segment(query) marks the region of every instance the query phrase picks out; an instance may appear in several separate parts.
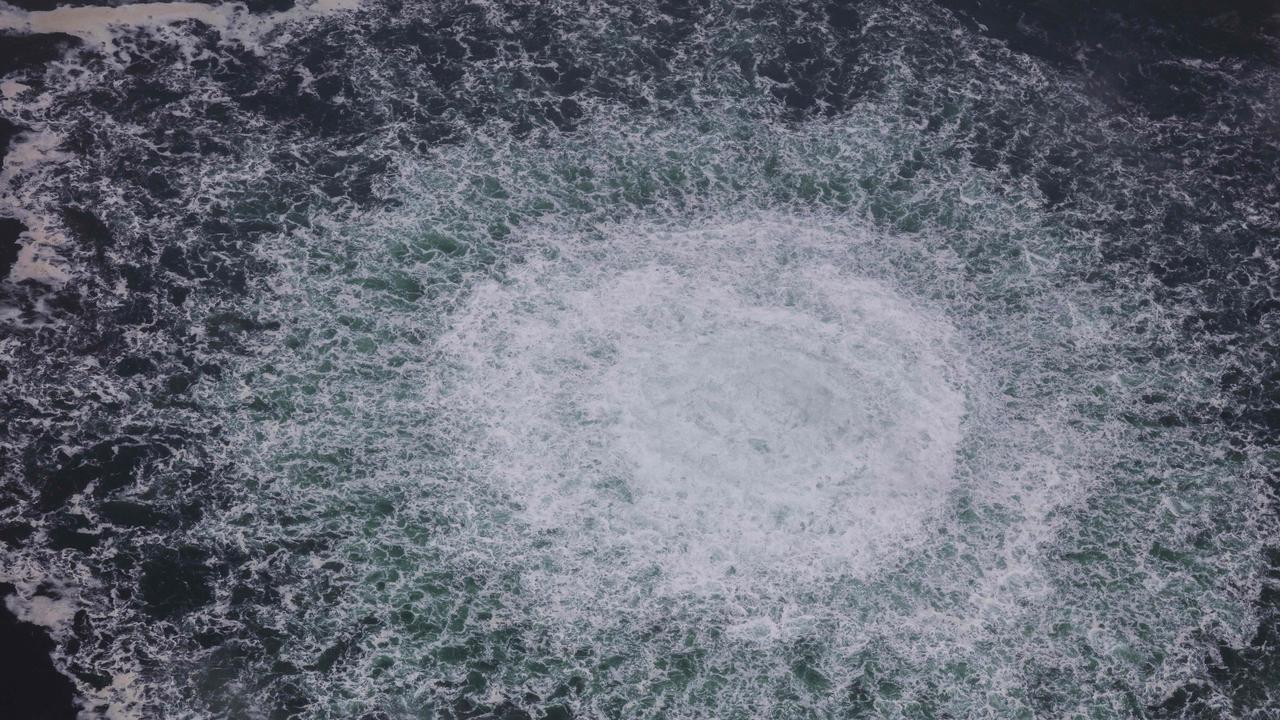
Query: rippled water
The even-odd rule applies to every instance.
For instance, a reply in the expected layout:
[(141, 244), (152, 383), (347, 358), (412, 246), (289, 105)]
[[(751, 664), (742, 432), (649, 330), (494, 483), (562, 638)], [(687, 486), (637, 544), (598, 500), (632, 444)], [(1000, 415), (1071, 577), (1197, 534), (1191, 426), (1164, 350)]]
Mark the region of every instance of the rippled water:
[(1278, 212), (1274, 19), (1246, 8), (1164, 17), (1138, 5), (1098, 13), (952, 6), (731, 3), (684, 6), (461, 4), (139, 9), (0, 15), (3, 26), (56, 47), (57, 63), (15, 54), (0, 107), (16, 127), (2, 176), (16, 240), (4, 286), (5, 478), (1, 577), (16, 617), (48, 628), (87, 717), (439, 718), (1276, 717), (1275, 345)]

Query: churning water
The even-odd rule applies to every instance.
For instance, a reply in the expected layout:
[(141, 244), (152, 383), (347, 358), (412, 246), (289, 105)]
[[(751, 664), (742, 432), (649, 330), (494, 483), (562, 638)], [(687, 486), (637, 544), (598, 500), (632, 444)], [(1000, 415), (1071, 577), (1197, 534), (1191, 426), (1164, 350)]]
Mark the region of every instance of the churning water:
[[(49, 630), (87, 718), (666, 718), (1277, 717), (1274, 469), (1277, 185), (1275, 38), (1265, 12), (1161, 17), (1127, 6), (1100, 20), (1045, 10), (1015, 23), (1001, 10), (913, 3), (494, 4), (369, 2), (348, 7), (130, 6), (0, 14), (0, 23), (28, 45), (5, 77), (3, 107), (16, 128), (2, 178), (17, 237), (6, 278), (4, 566), (10, 611)], [(1163, 93), (1096, 65), (1123, 57)]]

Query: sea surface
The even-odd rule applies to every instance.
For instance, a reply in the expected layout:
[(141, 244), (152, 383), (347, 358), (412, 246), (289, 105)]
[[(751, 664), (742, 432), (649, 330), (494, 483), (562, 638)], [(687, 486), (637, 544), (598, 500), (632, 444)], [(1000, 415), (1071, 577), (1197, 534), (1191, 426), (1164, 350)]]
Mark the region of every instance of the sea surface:
[(868, 718), (1280, 718), (1280, 7), (1273, 2), (927, 0), (875, 1), (365, 0), (112, 3), (7, 0), (0, 21), (0, 717), (100, 719), (778, 720)]

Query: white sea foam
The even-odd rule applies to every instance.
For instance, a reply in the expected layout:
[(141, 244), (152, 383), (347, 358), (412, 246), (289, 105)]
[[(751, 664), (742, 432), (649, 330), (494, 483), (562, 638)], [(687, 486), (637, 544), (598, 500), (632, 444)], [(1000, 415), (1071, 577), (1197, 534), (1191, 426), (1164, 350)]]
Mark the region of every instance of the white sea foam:
[[(631, 235), (621, 230), (604, 244), (557, 242), (502, 280), (477, 287), (442, 342), (452, 371), (443, 381), (444, 393), (477, 440), (460, 451), (467, 466), (482, 467), (520, 503), (519, 525), (558, 537), (550, 546), (559, 559), (527, 581), (539, 594), (605, 598), (601, 584), (649, 576), (660, 592), (746, 588), (764, 578), (812, 578), (834, 573), (864, 574), (915, 536), (951, 490), (964, 406), (953, 332), (944, 321), (875, 280), (858, 277), (837, 265), (856, 241), (780, 224), (744, 223), (694, 232)], [(796, 252), (820, 257), (788, 263)]]
[[(28, 33), (65, 33), (102, 48), (112, 47), (116, 38), (123, 33), (142, 31), (161, 33), (180, 23), (194, 20), (219, 31), (225, 39), (237, 41), (252, 48), (267, 35), (285, 24), (359, 7), (359, 0), (314, 0), (308, 3), (301, 3), (287, 10), (254, 15), (242, 3), (146, 2), (115, 6), (64, 6), (51, 10), (28, 11), (0, 2), (0, 29)], [(170, 34), (169, 40), (181, 40)]]
[(44, 215), (28, 210), (34, 203), (29, 202), (34, 191), (24, 187), (33, 175), (46, 163), (59, 164), (69, 162), (72, 157), (61, 149), (62, 139), (53, 132), (22, 132), (10, 145), (0, 175), (0, 188), (6, 189), (19, 199), (8, 207), (9, 213), (27, 225), (26, 239), (10, 272), (9, 279), (16, 282), (29, 279), (53, 286), (63, 285), (69, 278), (69, 273), (57, 251), (66, 241), (64, 236), (50, 227), (51, 223)]

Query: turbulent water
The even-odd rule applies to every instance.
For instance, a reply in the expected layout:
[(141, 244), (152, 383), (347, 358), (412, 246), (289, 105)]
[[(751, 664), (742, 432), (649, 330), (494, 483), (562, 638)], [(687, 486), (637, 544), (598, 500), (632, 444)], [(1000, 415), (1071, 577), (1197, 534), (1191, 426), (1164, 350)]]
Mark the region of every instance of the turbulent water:
[[(0, 377), (5, 414), (0, 430), (0, 590), (15, 627), (41, 626), (75, 691), (40, 712), (94, 718), (725, 718), (1280, 718), (1280, 551), (1275, 494), (1280, 459), (1280, 18), (1269, 5), (861, 2), (335, 2), (0, 8), (0, 133), (8, 144), (0, 180)], [(4, 701), (37, 708), (19, 687)]]

